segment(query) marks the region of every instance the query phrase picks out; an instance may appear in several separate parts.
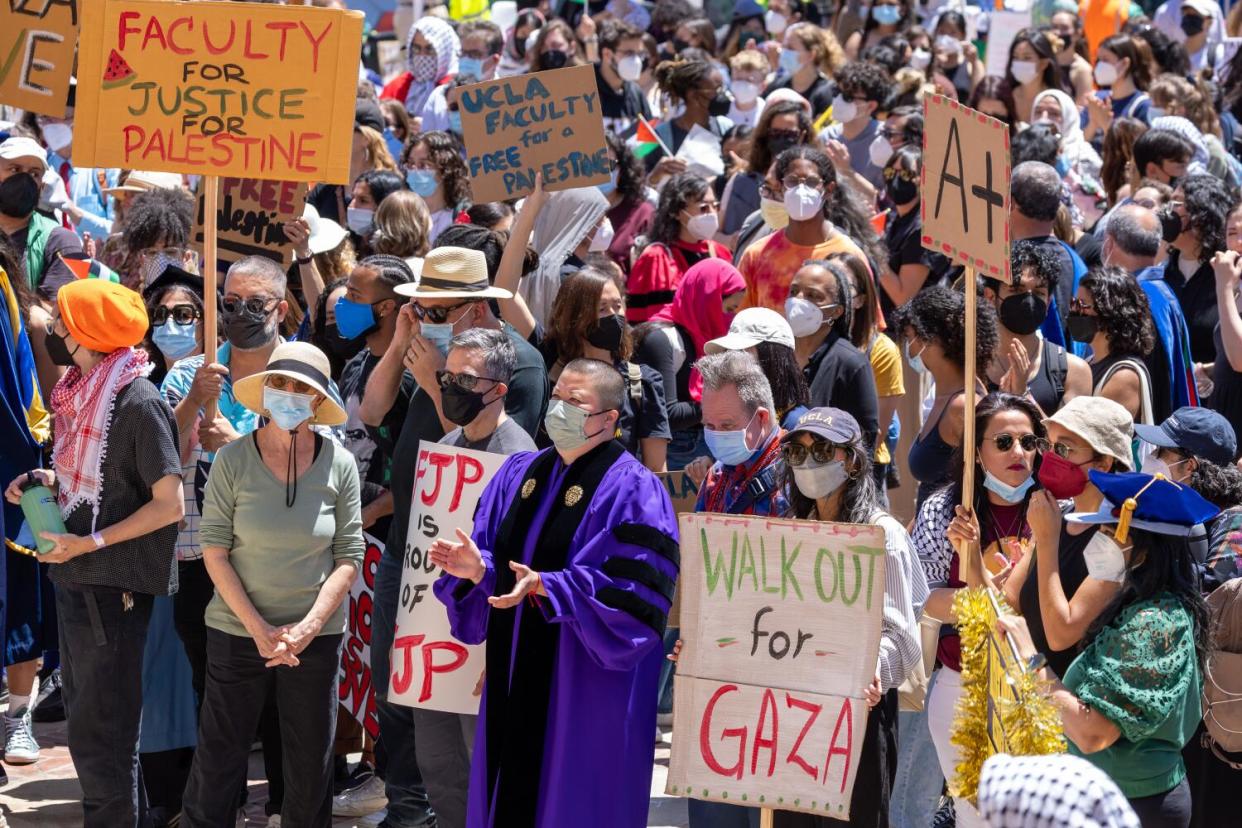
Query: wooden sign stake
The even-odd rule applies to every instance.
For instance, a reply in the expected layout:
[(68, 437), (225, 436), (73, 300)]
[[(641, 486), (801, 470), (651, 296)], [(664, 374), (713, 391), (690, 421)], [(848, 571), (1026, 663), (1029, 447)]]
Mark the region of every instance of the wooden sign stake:
[(761, 817), (760, 828), (774, 828), (774, 817), (775, 813), (774, 809), (768, 808), (761, 808)]
[[(976, 471), (976, 448), (975, 419), (977, 379), (976, 362), (977, 352), (976, 343), (977, 295), (975, 268), (967, 266), (965, 270), (964, 292), (965, 304), (965, 358), (964, 399), (965, 405), (962, 444), (964, 461), (961, 500), (963, 507), (972, 510)], [(964, 544), (958, 551), (963, 570), (963, 578), (967, 584), (978, 584), (982, 578), (982, 562), (980, 553), (971, 554)]]
[[(203, 245), (204, 253), (203, 271), (204, 291), (204, 365), (215, 363), (217, 350), (217, 268), (218, 176), (204, 176), (201, 180), (201, 185), (204, 189), (204, 221), (203, 225), (204, 237)], [(204, 414), (205, 420), (214, 420), (218, 409), (217, 402), (213, 400), (206, 407)]]

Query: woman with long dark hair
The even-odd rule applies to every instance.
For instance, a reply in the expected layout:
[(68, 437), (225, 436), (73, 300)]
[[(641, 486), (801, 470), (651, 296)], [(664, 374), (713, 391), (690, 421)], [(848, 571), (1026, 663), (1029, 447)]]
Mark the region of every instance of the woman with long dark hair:
[(1104, 496), (1098, 512), (1069, 515), (1069, 522), (1099, 527), (1092, 556), (1101, 573), (1120, 583), (1112, 600), (1086, 629), (1081, 652), (1062, 673), (1041, 662), (1024, 618), (1014, 615), (1001, 615), (997, 627), (1016, 647), (1019, 657), (1051, 684), (1051, 700), (1058, 709), (1071, 752), (1085, 757), (1115, 780), (1146, 828), (1187, 828), (1191, 818), (1191, 796), (1181, 752), (1202, 719), (1201, 698), (1204, 669), (1210, 646), (1210, 620), (1186, 540), (1194, 525), (1210, 521), (1219, 510), (1189, 488), (1149, 475), (1113, 475), (1091, 471), (1091, 480)]
[(1212, 261), (1216, 253), (1226, 250), (1226, 220), (1238, 201), (1237, 195), (1214, 175), (1194, 174), (1183, 180), (1175, 192), (1172, 204), (1166, 207), (1161, 215), (1166, 237), (1171, 239), (1164, 278), (1177, 297), (1189, 329), (1191, 357), (1196, 364), (1212, 365), (1216, 356), (1214, 334), (1220, 320)]
[(727, 183), (721, 197), (721, 233), (729, 237), (739, 231), (746, 220), (754, 211), (761, 208), (763, 198), (760, 193), (767, 170), (771, 167), (773, 159), (786, 149), (798, 145), (805, 145), (813, 141), (812, 123), (805, 107), (792, 101), (779, 101), (766, 107), (751, 138), (750, 151), (747, 168), (734, 174)]
[(1008, 125), (1011, 137), (1018, 133), (1019, 120), (1012, 90), (1006, 81), (993, 75), (984, 78), (976, 87), (969, 98), (969, 106)]
[(1047, 34), (1035, 28), (1026, 28), (1017, 33), (1010, 47), (1005, 78), (1012, 92), (1016, 111), (1022, 121), (1028, 121), (1037, 95), (1047, 90), (1067, 91), (1063, 87), (1054, 49)]

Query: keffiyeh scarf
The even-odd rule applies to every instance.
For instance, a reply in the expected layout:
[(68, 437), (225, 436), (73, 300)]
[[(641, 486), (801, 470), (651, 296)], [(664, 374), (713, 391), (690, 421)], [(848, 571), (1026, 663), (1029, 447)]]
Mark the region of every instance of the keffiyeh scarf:
[(152, 369), (146, 351), (123, 347), (113, 352), (85, 375), (78, 366), (71, 367), (53, 387), (50, 400), (54, 416), (55, 441), (53, 459), (59, 490), (58, 500), (63, 513), (68, 513), (84, 502), (92, 506), (92, 532), (98, 515), (102, 489), (102, 464), (114, 405), (118, 393), (135, 379), (149, 374)]

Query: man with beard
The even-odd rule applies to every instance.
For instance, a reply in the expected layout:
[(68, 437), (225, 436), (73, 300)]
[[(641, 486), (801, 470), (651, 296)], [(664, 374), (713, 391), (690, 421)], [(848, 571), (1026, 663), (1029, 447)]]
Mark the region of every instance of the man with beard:
[(81, 243), (75, 234), (52, 219), (37, 212), (42, 177), (47, 169), (47, 152), (29, 137), (11, 137), (0, 143), (0, 231), (6, 233), (24, 262), (28, 284), (47, 300), (53, 300), (61, 286), (75, 280), (74, 276), (57, 254), (83, 251)]

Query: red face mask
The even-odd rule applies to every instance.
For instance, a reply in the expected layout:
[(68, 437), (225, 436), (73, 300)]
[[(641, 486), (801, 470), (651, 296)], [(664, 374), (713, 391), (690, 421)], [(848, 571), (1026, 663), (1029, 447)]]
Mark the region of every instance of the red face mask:
[(1082, 468), (1052, 451), (1048, 451), (1041, 455), (1041, 463), (1038, 475), (1039, 483), (1058, 500), (1069, 499), (1079, 495), (1084, 491), (1089, 480)]

